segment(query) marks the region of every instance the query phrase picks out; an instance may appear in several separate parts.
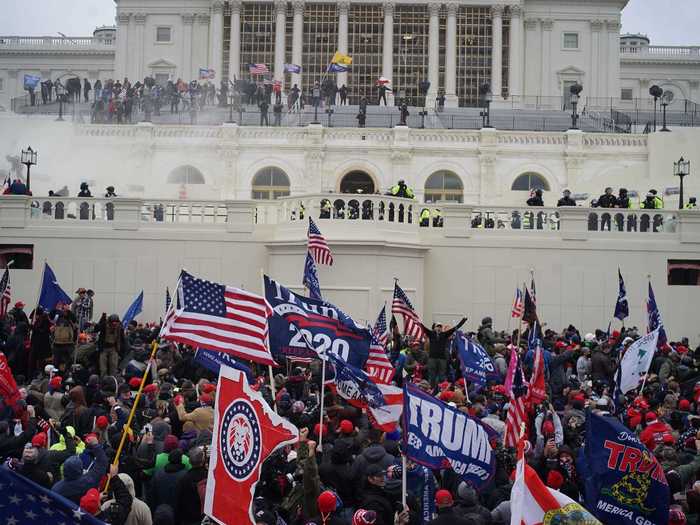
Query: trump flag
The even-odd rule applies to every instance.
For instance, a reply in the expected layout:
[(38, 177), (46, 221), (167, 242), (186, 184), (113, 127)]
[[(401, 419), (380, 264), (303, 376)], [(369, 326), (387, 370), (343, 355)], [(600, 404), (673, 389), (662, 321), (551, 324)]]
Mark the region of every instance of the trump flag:
[(252, 504), (255, 490), (263, 461), (284, 445), (297, 443), (298, 431), (295, 426), (275, 413), (259, 394), (250, 388), (242, 371), (221, 365), (217, 391), (214, 418), (214, 429), (204, 508), (206, 514), (222, 525), (235, 524), (256, 524)]
[(596, 415), (589, 412), (587, 416), (585, 445), (579, 455), (578, 466), (581, 479), (585, 480), (584, 490), (586, 507), (600, 520), (607, 525), (659, 524), (668, 522), (669, 508), (669, 487), (662, 467), (651, 452), (640, 442), (635, 434), (613, 417)]

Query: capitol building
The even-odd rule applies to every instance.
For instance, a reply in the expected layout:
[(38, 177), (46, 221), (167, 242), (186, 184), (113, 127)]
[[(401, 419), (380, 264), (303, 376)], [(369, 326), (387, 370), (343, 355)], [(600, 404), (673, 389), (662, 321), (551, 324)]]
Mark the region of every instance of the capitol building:
[[(44, 258), (49, 261), (65, 289), (94, 288), (96, 310), (121, 313), (140, 290), (144, 289), (144, 320), (161, 317), (165, 286), (173, 287), (180, 267), (210, 279), (259, 291), (261, 269), (300, 292), (308, 215), (315, 219), (334, 251), (336, 265), (319, 270), (323, 294), (360, 320), (373, 321), (382, 302), (389, 301), (396, 276), (426, 322), (451, 322), (469, 314), (472, 330), (483, 316), (493, 316), (497, 330), (511, 328), (510, 311), (514, 289), (535, 272), (541, 318), (557, 331), (571, 323), (586, 331), (606, 327), (613, 314), (619, 266), (627, 280), (632, 325), (646, 326), (642, 302), (651, 279), (671, 340), (685, 335), (698, 344), (697, 311), (700, 306), (700, 211), (679, 209), (681, 183), (685, 200), (700, 193), (700, 131), (700, 46), (655, 46), (646, 35), (621, 34), (621, 13), (629, 0), (311, 1), (117, 0), (114, 25), (97, 28), (92, 36), (0, 36), (0, 172), (25, 179), (26, 173), (16, 156), (31, 144), (39, 159), (31, 171), (32, 197), (0, 197), (0, 262), (20, 253), (27, 266), (13, 272), (13, 295), (32, 303)], [(251, 78), (249, 64), (265, 65), (267, 82), (278, 82), (285, 96), (295, 84), (308, 95), (316, 82), (329, 78), (349, 89), (348, 106), (307, 106), (300, 114), (285, 111), (279, 126), (261, 126), (258, 107), (210, 106), (194, 116), (162, 108), (159, 116), (137, 112), (130, 123), (94, 122), (89, 103), (62, 104), (52, 103), (31, 106), (24, 84), (26, 76), (49, 80), (76, 78), (90, 82), (151, 77), (158, 83), (198, 79), (204, 70), (217, 88), (229, 81)], [(628, 189), (636, 207), (607, 214), (589, 206), (607, 187)], [(664, 198), (664, 210), (639, 210), (639, 203), (651, 188)], [(347, 72), (326, 73), (336, 50), (353, 58)], [(416, 193), (411, 201), (385, 195), (402, 178)], [(378, 79), (389, 81), (394, 91), (386, 106), (376, 106)], [(531, 190), (543, 189), (545, 205), (534, 214), (524, 206)], [(579, 206), (555, 208), (563, 189), (570, 189)], [(368, 98), (367, 127), (357, 127), (358, 103)], [(94, 194), (89, 201), (76, 197), (80, 183), (88, 183)], [(410, 114), (404, 126), (395, 103), (407, 100)], [(690, 161), (689, 173), (677, 178), (680, 157)], [(101, 198), (110, 184), (120, 197), (110, 201)], [(334, 206), (330, 217), (320, 217), (326, 198)], [(664, 96), (655, 101), (649, 91), (658, 87)], [(489, 84), (488, 105), (479, 89)], [(426, 209), (432, 219), (426, 224), (419, 219)], [(584, 88), (572, 101), (572, 85)], [(435, 103), (444, 94), (444, 110)]]

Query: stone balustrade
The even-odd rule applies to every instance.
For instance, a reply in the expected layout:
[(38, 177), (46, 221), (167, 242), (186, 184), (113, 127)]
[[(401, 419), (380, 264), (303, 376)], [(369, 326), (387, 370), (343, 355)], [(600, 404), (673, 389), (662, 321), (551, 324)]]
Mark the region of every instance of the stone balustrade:
[(64, 227), (78, 226), (119, 230), (176, 229), (251, 233), (257, 228), (299, 224), (302, 230), (306, 228), (306, 218), (310, 216), (324, 229), (324, 225), (365, 224), (369, 227), (424, 233), (435, 232), (446, 237), (534, 235), (551, 236), (569, 240), (608, 239), (638, 239), (643, 236), (689, 243), (700, 243), (700, 212), (691, 210), (629, 210), (577, 207), (545, 208), (471, 205), (454, 203), (424, 204), (413, 200), (381, 195), (319, 193), (280, 198), (275, 201), (200, 201), (118, 198), (114, 199), (6, 196), (0, 196), (0, 231), (7, 228)]
[(620, 51), (623, 58), (629, 56), (633, 57), (674, 58), (695, 58), (700, 59), (700, 46), (641, 46), (635, 47), (621, 46)]
[(87, 49), (115, 49), (115, 41), (106, 40), (93, 37), (64, 37), (42, 36), (0, 36), (0, 49)]

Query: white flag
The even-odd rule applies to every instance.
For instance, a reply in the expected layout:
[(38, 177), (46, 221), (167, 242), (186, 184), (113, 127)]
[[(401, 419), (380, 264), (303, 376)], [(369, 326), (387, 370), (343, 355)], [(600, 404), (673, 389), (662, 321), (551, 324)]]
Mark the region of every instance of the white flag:
[(624, 393), (637, 388), (642, 377), (647, 373), (652, 361), (657, 346), (657, 342), (659, 334), (659, 328), (647, 334), (636, 341), (627, 349), (620, 363), (620, 390)]

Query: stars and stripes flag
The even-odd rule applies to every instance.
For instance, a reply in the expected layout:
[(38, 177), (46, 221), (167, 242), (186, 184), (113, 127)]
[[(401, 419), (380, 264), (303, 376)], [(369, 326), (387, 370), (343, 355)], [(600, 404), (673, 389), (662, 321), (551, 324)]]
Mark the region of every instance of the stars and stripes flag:
[(519, 439), (522, 425), (527, 419), (526, 405), (527, 393), (527, 388), (524, 382), (522, 370), (517, 355), (516, 358), (515, 372), (511, 390), (509, 397), (509, 407), (507, 413), (504, 443), (505, 447), (516, 447)]
[(105, 525), (101, 521), (79, 508), (76, 504), (54, 492), (38, 485), (3, 464), (0, 468), (0, 514), (5, 518), (1, 521), (5, 525), (25, 525), (45, 523), (72, 525)]
[(164, 338), (193, 346), (227, 353), (237, 357), (268, 365), (275, 364), (269, 349), (268, 340), (268, 320), (273, 314), (271, 307), (264, 297), (233, 287), (197, 278), (183, 270), (180, 276), (173, 303), (166, 317), (161, 333)]
[(389, 331), (387, 326), (386, 317), (386, 305), (383, 305), (374, 326), (372, 330), (373, 335), (376, 337), (380, 344), (385, 346), (387, 344), (389, 337)]
[(259, 63), (257, 64), (249, 64), (249, 73), (252, 75), (261, 75), (269, 73), (269, 70), (266, 64)]
[(380, 312), (372, 332), (372, 338), (369, 350), (369, 355), (364, 367), (369, 376), (378, 383), (389, 384), (393, 378), (395, 370), (386, 353), (386, 344), (388, 340), (389, 334), (386, 322), (386, 308), (385, 304)]
[(418, 339), (422, 338), (423, 332), (420, 318), (416, 312), (407, 295), (396, 282), (395, 285), (392, 306), (392, 313), (400, 313), (404, 318), (404, 333)]
[(519, 318), (523, 316), (524, 310), (524, 303), (522, 291), (517, 287), (516, 290), (511, 314), (512, 318)]
[(11, 302), (11, 287), (9, 271), (9, 266), (5, 271), (0, 282), (0, 318), (4, 317), (7, 313), (9, 305)]
[(309, 217), (308, 240), (308, 249), (317, 264), (332, 266), (333, 262), (333, 257), (330, 249), (325, 239), (311, 217)]

